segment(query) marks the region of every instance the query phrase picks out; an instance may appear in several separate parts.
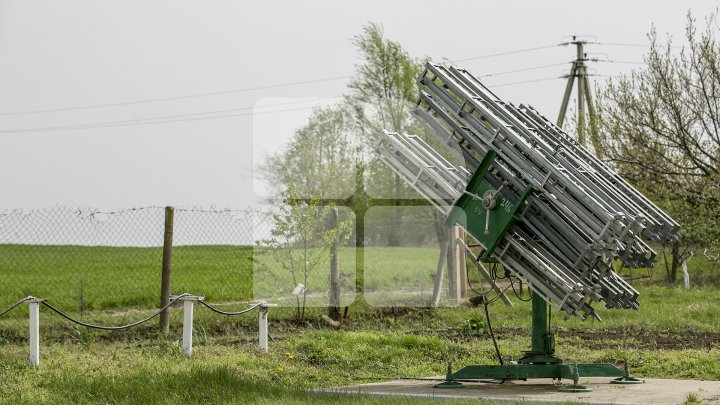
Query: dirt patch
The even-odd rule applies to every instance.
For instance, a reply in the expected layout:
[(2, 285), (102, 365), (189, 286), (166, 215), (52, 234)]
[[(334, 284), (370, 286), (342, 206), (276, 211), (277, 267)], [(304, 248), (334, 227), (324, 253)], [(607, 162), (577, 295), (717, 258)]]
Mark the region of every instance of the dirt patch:
[[(618, 346), (619, 343), (624, 347), (643, 349), (670, 350), (720, 348), (720, 332), (700, 332), (688, 331), (684, 332), (666, 331), (652, 331), (642, 328), (620, 329), (601, 329), (593, 330), (573, 328), (555, 330), (555, 335), (562, 339), (577, 340), (577, 345), (591, 349), (606, 349)], [(442, 337), (458, 341), (490, 338), (489, 332), (485, 331), (478, 334), (470, 334), (458, 329), (439, 331), (431, 331)], [(530, 336), (530, 331), (522, 328), (496, 328), (494, 331), (497, 338), (502, 339), (504, 338)]]
[(610, 347), (609, 341), (620, 341), (627, 347), (650, 349), (670, 350), (693, 349), (707, 349), (720, 347), (720, 332), (703, 332), (687, 331), (683, 332), (667, 331), (650, 331), (640, 328), (633, 328), (628, 330), (614, 329), (591, 330), (577, 329), (561, 330), (556, 333), (562, 337), (576, 337), (580, 339), (583, 345), (591, 349), (606, 348)]

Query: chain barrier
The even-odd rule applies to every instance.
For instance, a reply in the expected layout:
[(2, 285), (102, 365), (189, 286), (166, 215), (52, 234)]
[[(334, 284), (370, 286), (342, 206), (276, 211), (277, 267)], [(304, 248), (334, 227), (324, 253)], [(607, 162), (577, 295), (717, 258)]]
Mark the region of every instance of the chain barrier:
[(262, 303), (258, 303), (251, 306), (251, 307), (244, 310), (239, 311), (235, 312), (229, 311), (223, 311), (214, 307), (203, 300), (198, 301), (206, 307), (212, 311), (220, 314), (229, 316), (240, 315), (249, 312), (258, 307), (263, 304)]
[(17, 301), (17, 302), (1, 312), (0, 311), (0, 316), (4, 315), (23, 303), (24, 303), (32, 299), (34, 299), (30, 296)]

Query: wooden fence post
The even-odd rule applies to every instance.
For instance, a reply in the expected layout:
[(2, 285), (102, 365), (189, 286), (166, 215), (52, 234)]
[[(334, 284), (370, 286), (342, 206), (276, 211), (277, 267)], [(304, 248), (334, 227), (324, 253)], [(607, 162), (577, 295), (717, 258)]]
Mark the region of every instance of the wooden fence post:
[[(165, 209), (165, 220), (162, 265), (160, 308), (164, 307), (169, 303), (171, 288), (171, 264), (173, 240), (174, 207), (167, 206)], [(162, 332), (166, 334), (169, 333), (169, 310), (167, 309), (160, 314), (160, 327)]]

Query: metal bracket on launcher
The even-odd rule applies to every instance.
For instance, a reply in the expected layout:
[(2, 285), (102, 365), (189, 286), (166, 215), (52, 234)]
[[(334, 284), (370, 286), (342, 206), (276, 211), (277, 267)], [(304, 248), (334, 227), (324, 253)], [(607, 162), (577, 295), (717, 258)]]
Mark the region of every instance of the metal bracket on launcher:
[(470, 180), (464, 192), (456, 201), (445, 222), (448, 226), (459, 224), (469, 232), (485, 249), (480, 259), (486, 262), (492, 261), (493, 252), (511, 226), (519, 218), (518, 214), (524, 210), (525, 201), (532, 193), (534, 189), (529, 185), (514, 202), (500, 192), (500, 188), (495, 189), (485, 176), (494, 162), (495, 151), (488, 151)]

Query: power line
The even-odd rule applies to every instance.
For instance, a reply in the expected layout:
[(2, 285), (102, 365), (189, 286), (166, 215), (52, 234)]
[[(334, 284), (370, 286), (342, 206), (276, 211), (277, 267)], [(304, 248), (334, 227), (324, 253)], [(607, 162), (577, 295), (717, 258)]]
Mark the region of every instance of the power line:
[[(340, 76), (278, 84), (227, 90), (201, 93), (186, 95), (151, 98), (128, 101), (87, 105), (45, 109), (41, 109), (11, 112), (0, 112), (0, 116), (11, 116), (44, 113), (63, 112), (92, 109), (96, 109), (123, 106), (138, 104), (142, 104), (189, 99), (221, 95), (234, 94), (269, 89), (297, 86), (352, 78), (348, 75)], [(522, 49), (499, 53), (483, 55), (467, 58), (453, 60), (450, 62), (459, 62), (489, 58), (544, 49), (558, 46), (557, 44), (539, 47)]]
[(537, 79), (521, 81), (505, 83), (493, 85), (494, 84), (488, 85), (494, 87), (492, 88), (517, 85), (521, 84), (538, 82), (558, 79), (561, 78), (556, 76), (554, 77), (550, 77)]
[[(140, 119), (98, 122), (83, 124), (74, 124), (55, 126), (21, 128), (0, 130), (0, 134), (7, 133), (20, 133), (92, 129), (109, 128), (113, 127), (126, 126), (146, 125), (214, 119), (230, 118), (255, 115), (278, 113), (295, 111), (308, 110), (315, 106), (298, 108), (269, 111), (262, 111), (244, 114), (222, 114), (230, 112), (250, 110), (256, 108), (265, 108), (293, 104), (312, 102), (318, 100), (299, 100), (273, 104), (259, 107), (251, 106), (191, 113), (169, 115)], [(549, 77), (545, 78), (528, 80), (490, 85), (493, 87), (502, 87), (557, 79), (559, 77)], [(517, 70), (522, 71), (530, 70), (552, 66), (563, 65), (563, 64), (556, 64), (539, 66)], [(497, 75), (516, 72), (514, 71), (508, 71), (492, 74)], [(210, 117), (197, 117), (201, 115), (211, 115)], [(212, 115), (210, 114), (220, 114), (222, 115)]]
[(647, 63), (643, 62), (628, 61), (608, 60), (610, 59), (603, 60), (597, 59), (599, 60), (590, 60), (593, 62), (601, 62), (612, 63), (627, 64), (644, 65)]
[(571, 62), (562, 62), (564, 63), (559, 63), (543, 65), (536, 66), (507, 71), (497, 72), (479, 76), (480, 77), (489, 77), (515, 73), (528, 71), (542, 69), (552, 67), (563, 66)]
[[(649, 48), (653, 45), (652, 44), (648, 44), (626, 43), (620, 43), (598, 42), (593, 43), (599, 45), (615, 46), (634, 47), (638, 47)], [(683, 47), (681, 46), (671, 46), (671, 48), (679, 49)]]
[(308, 110), (315, 107), (302, 107), (298, 108), (270, 111), (264, 111), (252, 113), (229, 114), (204, 117), (169, 119), (149, 119), (147, 120), (123, 123), (105, 123), (101, 122), (95, 123), (78, 125), (56, 126), (0, 130), (0, 134), (7, 133), (19, 133), (38, 132), (53, 131), (76, 130), (92, 129), (107, 128), (125, 126), (147, 125), (193, 121), (198, 121), (212, 119), (216, 119), (231, 118), (264, 114), (280, 113), (284, 112)]
[(291, 82), (280, 84), (262, 86), (220, 91), (201, 93), (188, 95), (142, 99), (130, 101), (79, 106), (38, 110), (32, 110), (16, 112), (1, 112), (0, 116), (24, 115), (40, 113), (61, 112), (102, 108), (159, 102), (166, 101), (171, 101), (220, 95), (233, 94), (261, 90), (295, 86), (346, 79), (352, 76), (337, 76), (326, 78), (303, 81)]
[[(316, 102), (320, 99), (313, 99), (311, 100), (296, 100), (287, 102), (271, 104), (262, 106), (250, 106), (226, 109), (218, 110), (212, 110), (200, 112), (169, 115), (144, 118), (127, 120), (111, 121), (106, 121), (93, 123), (79, 124), (69, 124), (61, 127), (65, 128), (80, 127), (90, 127), (110, 125), (121, 124), (128, 124), (153, 121), (158, 120), (164, 120), (189, 117), (203, 115), (217, 114), (241, 111), (252, 110), (256, 108), (267, 108), (286, 105), (312, 102)], [(256, 113), (269, 113), (275, 111), (262, 111)]]
[(451, 62), (462, 62), (466, 61), (483, 59), (488, 58), (508, 55), (528, 52), (545, 49), (552, 48), (559, 46), (557, 43), (553, 45), (542, 46), (538, 47), (521, 49), (517, 50), (498, 53), (490, 54), (479, 56), (459, 59), (451, 60)]

